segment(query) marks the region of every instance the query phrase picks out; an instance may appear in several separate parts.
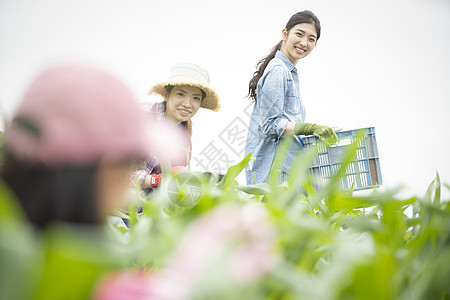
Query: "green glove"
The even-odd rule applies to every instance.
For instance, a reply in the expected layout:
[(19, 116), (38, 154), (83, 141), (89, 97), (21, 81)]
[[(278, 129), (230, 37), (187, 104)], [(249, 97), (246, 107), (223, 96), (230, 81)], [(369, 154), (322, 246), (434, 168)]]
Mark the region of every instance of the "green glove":
[(308, 123), (296, 123), (294, 127), (294, 134), (297, 135), (315, 135), (325, 140), (331, 144), (335, 144), (337, 141), (337, 137), (334, 131), (331, 127), (327, 126)]

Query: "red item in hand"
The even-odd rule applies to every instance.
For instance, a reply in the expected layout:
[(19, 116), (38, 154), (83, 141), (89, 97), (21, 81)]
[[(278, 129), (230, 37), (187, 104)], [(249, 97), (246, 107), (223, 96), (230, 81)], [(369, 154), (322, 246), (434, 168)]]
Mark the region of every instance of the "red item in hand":
[(150, 175), (150, 186), (153, 188), (155, 188), (159, 186), (161, 182), (162, 175), (160, 174), (152, 174), (154, 175)]

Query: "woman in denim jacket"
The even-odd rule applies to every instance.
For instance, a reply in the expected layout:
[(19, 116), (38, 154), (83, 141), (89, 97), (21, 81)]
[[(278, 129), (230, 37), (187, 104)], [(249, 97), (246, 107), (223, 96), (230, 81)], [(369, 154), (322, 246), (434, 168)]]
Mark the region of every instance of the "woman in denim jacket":
[(305, 110), (300, 93), (298, 75), (296, 65), (299, 60), (305, 57), (313, 50), (320, 35), (321, 28), (319, 19), (310, 11), (306, 10), (295, 14), (291, 17), (282, 32), (282, 40), (273, 48), (271, 52), (258, 63), (257, 69), (249, 83), (249, 96), (255, 103), (250, 122), (246, 145), (246, 155), (251, 152), (255, 160), (251, 169), (247, 166), (246, 171), (247, 184), (261, 183), (266, 181), (270, 172), (278, 144), (285, 135), (293, 135), (293, 141), (290, 145), (281, 168), (280, 182), (285, 181), (294, 160), (303, 149), (300, 135), (308, 135), (315, 134), (325, 139), (331, 143), (335, 143), (337, 138), (331, 127), (316, 124), (304, 123), (305, 115)]

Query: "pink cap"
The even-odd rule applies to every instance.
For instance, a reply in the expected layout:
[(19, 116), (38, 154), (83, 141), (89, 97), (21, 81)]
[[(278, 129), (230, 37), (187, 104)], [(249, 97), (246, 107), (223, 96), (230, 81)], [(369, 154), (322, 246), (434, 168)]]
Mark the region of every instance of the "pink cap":
[(6, 134), (6, 141), (8, 149), (19, 159), (34, 163), (43, 163), (49, 165), (67, 165), (92, 163), (106, 156), (119, 159), (144, 155), (146, 151), (146, 123), (140, 106), (131, 92), (123, 83), (116, 78), (104, 72), (82, 65), (67, 65), (49, 68), (39, 75), (29, 88), (16, 112), (11, 125)]

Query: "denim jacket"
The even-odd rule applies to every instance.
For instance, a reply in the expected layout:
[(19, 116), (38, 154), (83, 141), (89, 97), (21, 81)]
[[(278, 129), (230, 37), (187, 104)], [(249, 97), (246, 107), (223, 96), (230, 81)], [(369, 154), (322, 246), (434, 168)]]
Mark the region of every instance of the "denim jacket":
[[(297, 69), (281, 51), (278, 51), (273, 59), (270, 61), (258, 83), (256, 92), (257, 96), (250, 121), (246, 144), (246, 154), (252, 153), (254, 160), (251, 171), (249, 167), (246, 168), (246, 176), (247, 184), (261, 183), (266, 181), (271, 170), (272, 165), (279, 142), (284, 138), (283, 134), (288, 122), (304, 122), (306, 112), (300, 94), (299, 83)], [(288, 173), (298, 154), (302, 152), (303, 146), (300, 136), (294, 136), (282, 165), (282, 171)]]

